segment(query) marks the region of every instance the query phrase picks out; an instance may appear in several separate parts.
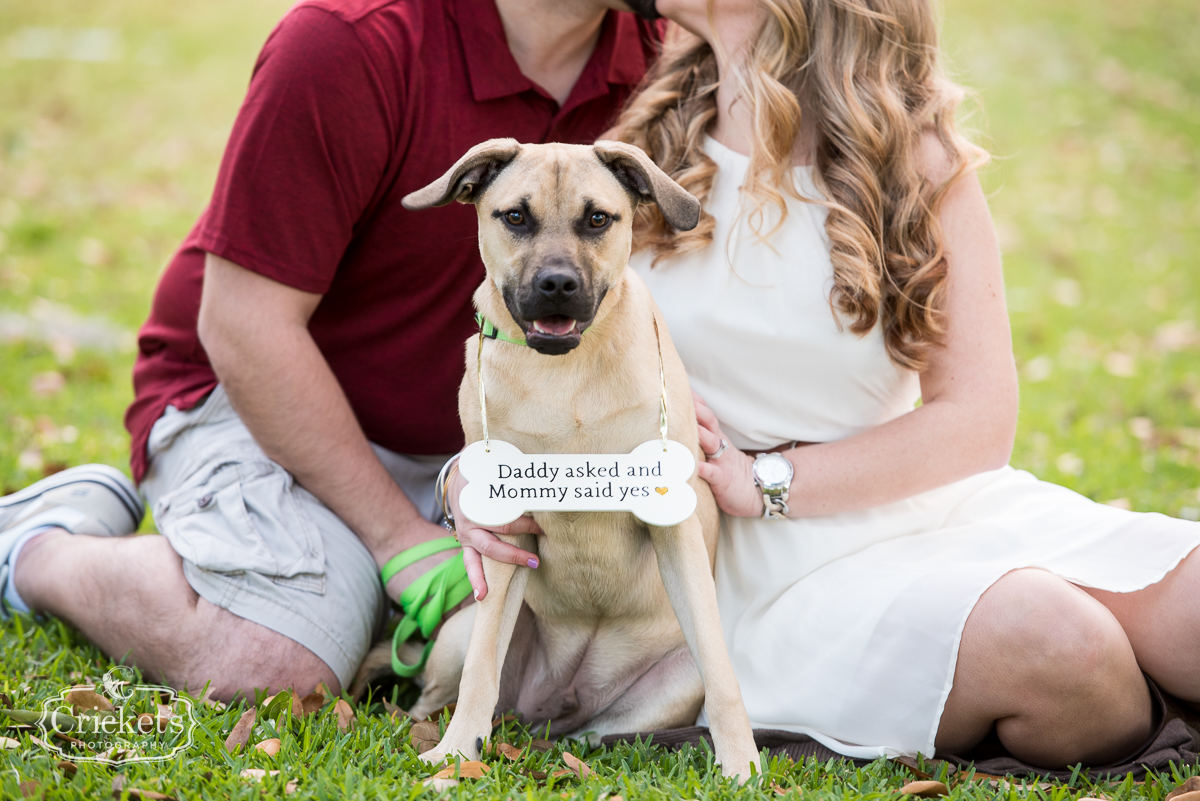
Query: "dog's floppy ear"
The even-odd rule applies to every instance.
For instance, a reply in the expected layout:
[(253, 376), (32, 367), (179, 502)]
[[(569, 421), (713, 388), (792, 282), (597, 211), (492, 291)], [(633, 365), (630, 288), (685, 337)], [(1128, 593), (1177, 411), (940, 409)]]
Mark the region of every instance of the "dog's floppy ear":
[(595, 153), (610, 171), (643, 203), (656, 203), (668, 223), (677, 230), (685, 231), (693, 229), (699, 223), (701, 206), (698, 200), (663, 171), (638, 147), (620, 142), (601, 140), (594, 144)]
[(515, 158), (521, 150), (521, 146), (514, 138), (489, 139), (473, 147), (456, 162), (444, 175), (425, 187), (409, 194), (402, 199), (402, 205), (409, 210), (418, 210), (445, 205), (455, 200), (464, 203), (476, 203), (483, 192), (505, 166)]

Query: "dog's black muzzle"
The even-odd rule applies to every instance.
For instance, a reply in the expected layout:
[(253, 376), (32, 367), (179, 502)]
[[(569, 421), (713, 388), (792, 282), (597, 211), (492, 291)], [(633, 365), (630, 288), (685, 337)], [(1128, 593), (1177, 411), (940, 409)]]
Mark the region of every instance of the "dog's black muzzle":
[(594, 318), (597, 304), (595, 292), (581, 270), (571, 264), (551, 263), (544, 266), (522, 285), (514, 299), (505, 292), (505, 300), (510, 312), (523, 330), (528, 346), (545, 355), (563, 355), (578, 346), (582, 333)]

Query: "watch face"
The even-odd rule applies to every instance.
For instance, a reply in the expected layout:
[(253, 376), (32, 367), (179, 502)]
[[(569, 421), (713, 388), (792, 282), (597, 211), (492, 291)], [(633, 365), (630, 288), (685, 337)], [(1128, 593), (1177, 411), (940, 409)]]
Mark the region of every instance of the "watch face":
[(785, 457), (779, 454), (770, 454), (756, 461), (754, 468), (754, 475), (763, 487), (784, 487), (790, 483), (793, 473), (792, 467)]

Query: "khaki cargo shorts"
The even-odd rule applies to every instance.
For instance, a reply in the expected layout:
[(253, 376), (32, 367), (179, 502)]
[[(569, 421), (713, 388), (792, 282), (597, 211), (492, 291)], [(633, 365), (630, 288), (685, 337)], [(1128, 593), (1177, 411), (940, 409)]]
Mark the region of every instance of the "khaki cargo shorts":
[[(292, 475), (264, 454), (231, 406), (223, 388), (218, 386), (202, 405), (183, 413), (170, 406), (153, 428), (148, 443), (149, 469), (140, 488), (152, 511), (158, 528), (182, 559), (185, 577), (202, 599), (284, 635), (313, 651), (348, 686), (373, 641), (381, 634), (388, 607), (375, 561), (360, 540), (328, 507), (294, 481)], [(404, 456), (373, 445), (382, 463), (420, 512), (432, 521), (441, 520), (433, 498), (433, 484), (446, 456)]]

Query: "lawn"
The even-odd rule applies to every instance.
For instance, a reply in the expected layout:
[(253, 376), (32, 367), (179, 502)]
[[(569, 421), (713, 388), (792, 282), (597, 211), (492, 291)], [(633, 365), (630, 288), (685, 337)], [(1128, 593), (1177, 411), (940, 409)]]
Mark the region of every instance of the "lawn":
[[(984, 176), (1004, 251), (1008, 300), (1022, 385), (1021, 416), (1013, 464), (1101, 501), (1200, 520), (1200, 161), (1200, 7), (1192, 0), (1059, 0), (1055, 2), (944, 0), (946, 45), (956, 76), (978, 92), (967, 121), (995, 157)], [(126, 466), (128, 441), (120, 419), (129, 400), (134, 341), (161, 269), (204, 205), (257, 49), (290, 0), (211, 0), (205, 3), (152, 3), (145, 0), (46, 1), (0, 4), (0, 492), (10, 492), (63, 465), (97, 461)], [(427, 774), (409, 746), (409, 729), (374, 702), (357, 707), (355, 729), (342, 733), (332, 702), (315, 714), (293, 719), (278, 703), (260, 714), (250, 742), (279, 737), (280, 753), (227, 754), (222, 743), (245, 709), (199, 705), (197, 739), (186, 759), (127, 767), (125, 785), (182, 798), (256, 797), (296, 781), (296, 798), (416, 797)], [(511, 762), (498, 756), (487, 779), (464, 781), (457, 793), (467, 796), (681, 798), (714, 799), (733, 795), (702, 750), (673, 755), (641, 745), (580, 755), (595, 770), (589, 778), (531, 779), (527, 772), (562, 770), (564, 745)], [(66, 626), (23, 619), (0, 625), (0, 689), (16, 707), (31, 708), (77, 679), (102, 676), (111, 663)], [(911, 778), (900, 766), (772, 763), (769, 781), (819, 798), (882, 798)], [(0, 797), (18, 797), (22, 781), (53, 798), (110, 796), (114, 771), (85, 763), (71, 780), (44, 751), (23, 742), (0, 756)], [(1102, 793), (1109, 798), (1160, 798), (1176, 779), (1089, 788), (1085, 779), (1043, 791), (1012, 788), (1008, 795), (1065, 799)], [(954, 798), (994, 797), (990, 785), (959, 782)], [(282, 771), (261, 785), (239, 775), (248, 766)], [(760, 784), (741, 796), (775, 797)]]

